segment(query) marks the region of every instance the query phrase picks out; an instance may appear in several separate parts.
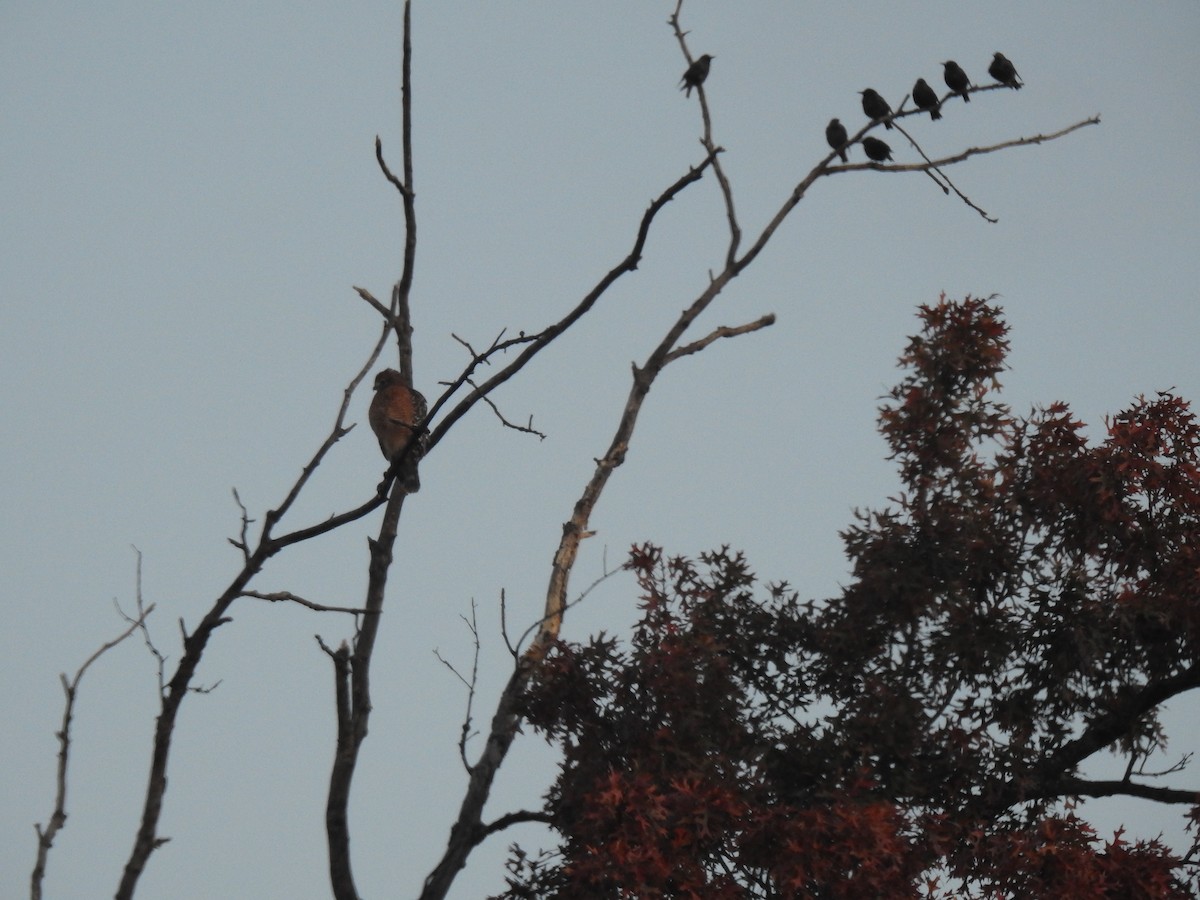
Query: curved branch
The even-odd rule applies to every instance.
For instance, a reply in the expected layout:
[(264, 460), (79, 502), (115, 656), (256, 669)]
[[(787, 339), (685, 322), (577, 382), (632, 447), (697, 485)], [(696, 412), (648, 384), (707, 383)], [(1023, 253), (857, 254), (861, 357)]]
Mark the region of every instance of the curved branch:
[(365, 614), (366, 610), (361, 608), (344, 607), (321, 604), (311, 601), (287, 591), (265, 593), (247, 590), (241, 595), (246, 597), (263, 600), (274, 603), (279, 602), (292, 602), (317, 612), (338, 612), (359, 615)]
[(983, 147), (972, 147), (954, 155), (918, 164), (889, 164), (873, 162), (847, 164), (828, 168), (823, 174), (831, 174), (868, 169), (890, 172), (920, 172), (958, 163), (974, 156), (995, 152), (1013, 147), (1039, 144), (1058, 139), (1087, 126), (1100, 124), (1100, 116), (1094, 116), (1052, 133), (1018, 138)]
[[(713, 151), (698, 165), (692, 168), (653, 200), (641, 220), (632, 249), (624, 259), (605, 274), (580, 302), (562, 318), (529, 339), (524, 334), (500, 346), (522, 343), (528, 344), (514, 361), (477, 386), (454, 406), (429, 434), (428, 449), (436, 445), (457, 420), (461, 418), (483, 397), (514, 376), (536, 355), (580, 319), (621, 276), (637, 269), (652, 223), (661, 209), (689, 185), (699, 180), (716, 157)], [(451, 384), (430, 410), (427, 421), (432, 420), (455, 392), (465, 383), (479, 361), (475, 361)]]
[(519, 810), (502, 816), (484, 826), (482, 830), (482, 838), (505, 829), (515, 824), (534, 822), (545, 824), (553, 824), (553, 816), (542, 811)]
[(1091, 781), (1075, 778), (1065, 778), (1058, 784), (1056, 794), (1078, 797), (1090, 797), (1129, 796), (1163, 803), (1195, 805), (1200, 803), (1200, 791), (1151, 786), (1123, 780), (1119, 781)]
[[(809, 188), (821, 177), (855, 171), (870, 169), (889, 172), (920, 172), (958, 163), (976, 155), (993, 152), (1010, 147), (1041, 143), (1057, 139), (1089, 125), (1100, 124), (1098, 115), (1049, 134), (1017, 139), (981, 148), (970, 148), (956, 155), (921, 164), (901, 165), (886, 165), (874, 162), (830, 165), (836, 154), (832, 152), (814, 167), (794, 189), (788, 198), (764, 228), (758, 238), (742, 257), (734, 262), (733, 267), (737, 272), (750, 264), (765, 247), (774, 233), (804, 196)], [(848, 145), (859, 141), (863, 135), (875, 125), (869, 124), (863, 128), (849, 141)], [(995, 87), (987, 86), (979, 90)]]
[(1192, 689), (1200, 688), (1200, 664), (1195, 664), (1173, 676), (1149, 683), (1137, 690), (1128, 692), (1115, 700), (1108, 711), (1092, 719), (1079, 737), (1067, 743), (1038, 767), (1041, 778), (1047, 785), (1053, 785), (1085, 759), (1127, 735), (1137, 721), (1171, 698)]
[(141, 610), (136, 620), (131, 620), (128, 628), (115, 638), (105, 643), (86, 660), (69, 681), (65, 674), (60, 674), (60, 681), (66, 698), (60, 730), (55, 734), (59, 744), (58, 762), (56, 776), (55, 807), (44, 829), (40, 823), (35, 825), (38, 847), (35, 864), (31, 876), (31, 900), (39, 900), (42, 896), (42, 886), (49, 852), (58, 833), (65, 825), (67, 818), (66, 808), (67, 778), (71, 741), (71, 725), (80, 682), (89, 667), (108, 651), (122, 642), (136, 631), (144, 627), (145, 621), (154, 608), (152, 604)]
[[(731, 184), (719, 161), (720, 148), (712, 140), (712, 123), (703, 84), (696, 86), (704, 127), (701, 143), (713, 161), (714, 173), (722, 193), (730, 235), (730, 239), (726, 254), (726, 267), (730, 266), (735, 258), (742, 234), (735, 210)], [(686, 32), (682, 31), (679, 22), (679, 16), (682, 6), (682, 0), (677, 0), (677, 4), (674, 12), (668, 21), (674, 32), (684, 57), (689, 67), (694, 61), (686, 44)]]
[(278, 507), (265, 513), (259, 548), (269, 547), (268, 556), (272, 555), (284, 546), (324, 533), (366, 513), (346, 514), (323, 523), (278, 539), (272, 539), (269, 534), (290, 508), (313, 473), (333, 446), (350, 431), (353, 426), (346, 426), (345, 422), (350, 403), (357, 388), (375, 363), (386, 340), (389, 329), (386, 325), (367, 360), (343, 391), (343, 397), (330, 432), (309, 461), (303, 468), (301, 474)]
[(931, 167), (925, 170), (927, 175), (947, 194), (952, 190), (965, 204), (976, 211), (988, 222), (992, 224), (998, 223), (998, 219), (987, 214), (987, 212), (972, 202), (937, 165), (924, 151), (920, 145), (905, 128), (897, 123), (894, 127), (907, 138), (912, 146)]
[(767, 314), (751, 322), (738, 326), (720, 326), (704, 337), (692, 343), (676, 348), (667, 355), (666, 363), (672, 362), (680, 357), (697, 353), (719, 339), (732, 337), (753, 332), (775, 324), (775, 314)]
[(131, 900), (151, 853), (167, 840), (156, 833), (167, 786), (167, 772), (177, 716), (187, 694), (195, 690), (192, 681), (213, 631), (229, 621), (227, 612), (236, 599), (246, 593), (247, 586), (269, 559), (287, 546), (329, 531), (341, 524), (360, 517), (379, 504), (375, 499), (358, 509), (280, 538), (273, 538), (272, 530), (287, 512), (329, 449), (349, 431), (344, 422), (354, 390), (374, 364), (387, 333), (386, 327), (371, 356), (345, 389), (334, 424), (323, 442), (278, 507), (267, 512), (257, 545), (252, 551), (243, 545), (243, 565), (213, 604), (192, 633), (183, 635), (183, 652), (173, 674), (161, 694), (161, 704), (154, 735), (151, 762), (141, 818), (133, 846), (115, 895), (116, 900)]
[[(336, 900), (359, 900), (352, 872), (348, 811), (350, 793), (361, 747), (366, 738), (371, 710), (370, 669), (379, 628), (398, 526), (407, 492), (393, 489), (387, 504), (377, 539), (368, 541), (370, 550), (367, 589), (360, 629), (345, 662), (335, 657), (335, 688), (339, 709), (339, 727), (326, 804), (326, 826), (331, 887)], [(397, 184), (402, 197), (405, 219), (405, 238), (402, 275), (393, 289), (388, 324), (396, 337), (401, 377), (407, 386), (413, 385), (412, 332), (409, 302), (415, 263), (417, 225), (413, 187), (413, 151), (411, 135), (411, 2), (404, 3), (402, 71), (402, 136), (404, 167), (403, 184)], [(399, 460), (393, 459), (383, 485), (388, 484)], [(378, 158), (390, 180), (395, 181), (378, 152)], [(428, 414), (418, 428), (424, 428), (429, 419)]]

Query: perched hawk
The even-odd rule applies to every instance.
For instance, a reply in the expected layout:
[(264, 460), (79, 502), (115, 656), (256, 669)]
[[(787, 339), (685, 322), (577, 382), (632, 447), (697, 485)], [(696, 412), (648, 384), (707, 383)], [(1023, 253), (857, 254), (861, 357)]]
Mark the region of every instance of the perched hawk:
[(374, 384), (375, 395), (369, 408), (369, 422), (378, 440), (383, 455), (391, 462), (403, 455), (396, 474), (401, 487), (408, 494), (419, 492), (418, 462), (424, 453), (427, 434), (415, 431), (427, 414), (427, 402), (421, 394), (405, 384), (399, 370), (387, 369), (377, 373)]

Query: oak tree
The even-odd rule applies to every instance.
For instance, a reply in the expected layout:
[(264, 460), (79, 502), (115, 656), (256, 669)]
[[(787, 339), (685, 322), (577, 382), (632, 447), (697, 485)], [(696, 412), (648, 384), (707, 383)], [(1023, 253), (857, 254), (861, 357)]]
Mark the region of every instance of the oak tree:
[[(999, 398), (1008, 334), (999, 308), (984, 300), (942, 301), (919, 311), (923, 326), (900, 359), (906, 373), (880, 409), (879, 422), (903, 487), (886, 508), (862, 512), (843, 535), (854, 578), (837, 597), (806, 601), (786, 584), (760, 584), (742, 555), (724, 548), (691, 561), (647, 545), (632, 548), (628, 562), (640, 589), (641, 619), (628, 643), (606, 636), (555, 644), (524, 700), (523, 715), (563, 751), (561, 770), (544, 804), (561, 844), (536, 856), (514, 848), (508, 898), (709, 897), (1196, 897), (1195, 843), (1186, 858), (1157, 840), (1098, 836), (1074, 803), (1080, 798), (1126, 795), (1178, 806), (1194, 830), (1200, 819), (1200, 793), (1168, 784), (1183, 765), (1155, 775), (1143, 763), (1168, 745), (1159, 714), (1164, 703), (1200, 686), (1200, 428), (1186, 401), (1168, 392), (1142, 399), (1109, 420), (1103, 440), (1089, 444), (1082, 423), (1060, 402), (1018, 417)], [(1111, 748), (1129, 759), (1123, 780), (1095, 782), (1081, 774), (1089, 760)]]

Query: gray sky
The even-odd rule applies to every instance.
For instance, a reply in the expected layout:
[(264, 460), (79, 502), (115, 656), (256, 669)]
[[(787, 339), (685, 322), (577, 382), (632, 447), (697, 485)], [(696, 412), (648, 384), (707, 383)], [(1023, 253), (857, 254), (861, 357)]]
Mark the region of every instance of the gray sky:
[[(8, 613), (0, 649), (6, 727), (0, 730), (0, 866), (7, 896), (26, 890), (37, 822), (50, 814), (61, 692), (57, 678), (122, 628), (111, 601), (132, 607), (137, 545), (158, 646), (177, 659), (179, 618), (192, 627), (237, 569), (235, 485), (255, 516), (278, 502), (331, 424), (344, 387), (377, 336), (377, 318), (350, 288), (359, 284), (385, 299), (400, 269), (401, 205), (373, 162), (375, 134), (398, 169), (400, 4), (81, 4), (14, 2), (0, 8), (0, 449), (0, 585)], [(643, 539), (689, 555), (725, 543), (743, 549), (764, 579), (788, 579), (806, 596), (829, 597), (847, 572), (837, 535), (855, 507), (881, 506), (898, 485), (873, 421), (921, 302), (998, 293), (1013, 329), (1006, 398), (1017, 411), (1062, 399), (1095, 428), (1139, 394), (1167, 388), (1200, 398), (1197, 119), (1194, 91), (1200, 4), (1061, 2), (879, 4), (692, 2), (683, 11), (693, 53), (715, 53), (707, 93), (744, 230), (752, 238), (826, 149), (822, 128), (836, 114), (854, 131), (862, 121), (857, 92), (872, 85), (896, 105), (919, 75), (941, 88), (939, 61), (955, 57), (978, 83), (995, 49), (1012, 57), (1028, 87), (949, 103), (942, 122), (907, 120), (931, 156), (1060, 128), (1097, 113), (1103, 122), (1055, 143), (986, 156), (950, 170), (958, 187), (1000, 221), (993, 226), (923, 176), (863, 172), (821, 180), (756, 262), (703, 318), (699, 331), (777, 313), (773, 329), (720, 344), (667, 370), (649, 397), (630, 455), (601, 502), (573, 583), (581, 588)], [(671, 3), (492, 2), (415, 4), (414, 71), (419, 260), (413, 295), (417, 383), (431, 399), (465, 361), (451, 331), (476, 345), (556, 319), (628, 251), (646, 203), (701, 158), (699, 105), (675, 90), (685, 63), (666, 23)], [(364, 896), (410, 896), (438, 857), (465, 782), (455, 749), (465, 692), (432, 651), (469, 667), (472, 644), (460, 618), (476, 599), (484, 642), (479, 716), (487, 720), (507, 663), (497, 624), (501, 588), (520, 627), (538, 615), (560, 527), (617, 421), (630, 371), (722, 260), (726, 230), (715, 181), (706, 177), (659, 215), (640, 270), (622, 281), (587, 319), (495, 397), (511, 420), (533, 416), (545, 442), (503, 429), (484, 407), (454, 429), (422, 467), (423, 491), (407, 504), (374, 671), (375, 709), (351, 808), (356, 875)], [(322, 814), (333, 740), (331, 668), (312, 635), (339, 642), (349, 622), (243, 600), (211, 644), (198, 679), (219, 689), (184, 703), (161, 831), (173, 840), (152, 857), (139, 897), (328, 897)], [(49, 897), (105, 896), (114, 891), (140, 812), (156, 706), (154, 664), (132, 641), (105, 657), (84, 681), (76, 723), (68, 825), (50, 859)], [(256, 585), (346, 606), (360, 602), (374, 517), (274, 559)], [(289, 520), (296, 527), (365, 500), (384, 468), (365, 421), (366, 393), (356, 399), (357, 428), (334, 451)], [(488, 816), (532, 805), (553, 776), (553, 757), (527, 735), (502, 773)], [(628, 627), (635, 592), (625, 576), (610, 580), (566, 620), (566, 637)], [(504, 845), (533, 831), (507, 833), (478, 851), (454, 896), (472, 898), (501, 888)], [(1124, 820), (1137, 835), (1179, 828), (1141, 804), (1112, 802), (1096, 810), (1102, 834)], [(1198, 749), (1200, 733), (1179, 714), (1173, 752)], [(898, 162), (916, 159), (904, 140), (889, 138)]]

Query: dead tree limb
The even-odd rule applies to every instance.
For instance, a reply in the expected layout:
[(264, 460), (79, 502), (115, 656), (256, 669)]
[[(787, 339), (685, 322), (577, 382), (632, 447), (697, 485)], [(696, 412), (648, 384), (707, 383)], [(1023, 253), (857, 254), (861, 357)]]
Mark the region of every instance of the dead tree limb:
[(387, 333), (385, 329), (374, 351), (346, 388), (333, 425), (326, 437), (279, 505), (265, 513), (261, 532), (254, 548), (242, 547), (243, 565), (191, 633), (184, 633), (182, 655), (171, 677), (163, 689), (153, 740), (151, 763), (141, 817), (132, 849), (115, 894), (116, 900), (131, 900), (151, 854), (168, 839), (159, 835), (157, 830), (167, 787), (167, 772), (177, 718), (183, 701), (189, 693), (196, 691), (193, 680), (209, 640), (217, 628), (229, 621), (228, 612), (235, 600), (246, 593), (248, 585), (269, 559), (286, 547), (322, 534), (365, 515), (380, 504), (383, 500), (374, 498), (356, 509), (280, 537), (274, 536), (273, 530), (289, 510), (313, 473), (333, 446), (351, 429), (344, 425), (354, 390), (374, 364)]
[(60, 674), (60, 680), (65, 696), (64, 710), (60, 728), (56, 735), (59, 745), (54, 808), (45, 827), (40, 824), (35, 825), (38, 846), (35, 864), (31, 876), (31, 900), (41, 900), (43, 883), (49, 852), (58, 833), (65, 826), (66, 820), (67, 779), (71, 744), (71, 728), (78, 691), (82, 678), (91, 665), (107, 652), (144, 626), (145, 620), (154, 609), (154, 604), (141, 610), (139, 616), (129, 624), (125, 631), (96, 650), (80, 667), (70, 680), (65, 674)]

